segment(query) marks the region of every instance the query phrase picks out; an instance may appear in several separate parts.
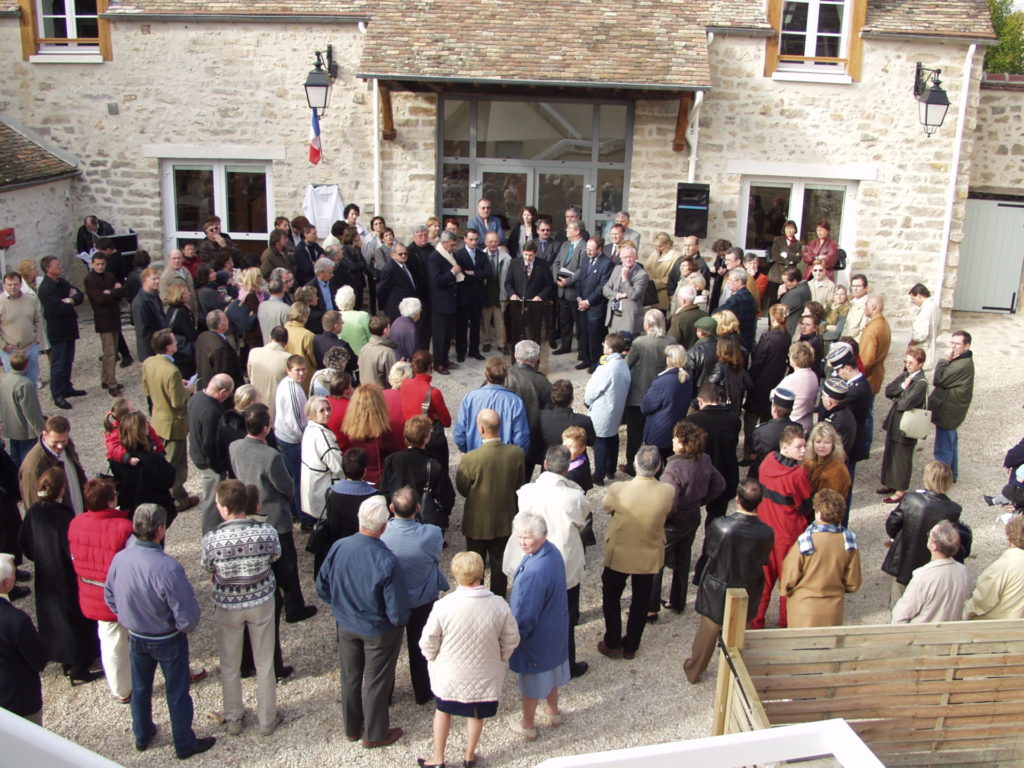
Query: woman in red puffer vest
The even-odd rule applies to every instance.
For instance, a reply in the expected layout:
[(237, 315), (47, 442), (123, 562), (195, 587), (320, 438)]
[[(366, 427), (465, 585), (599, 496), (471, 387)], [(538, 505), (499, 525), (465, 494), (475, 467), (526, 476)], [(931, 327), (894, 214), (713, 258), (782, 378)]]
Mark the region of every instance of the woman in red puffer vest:
[(104, 586), (110, 564), (115, 554), (124, 548), (133, 531), (128, 512), (113, 508), (116, 497), (114, 483), (106, 479), (91, 479), (84, 485), (83, 494), (85, 512), (71, 520), (68, 536), (74, 569), (79, 579), (78, 590), (81, 611), (86, 618), (97, 620), (102, 663), (112, 694), (123, 703), (129, 703), (131, 695), (131, 671), (127, 630), (118, 623), (117, 616), (110, 611), (104, 599)]

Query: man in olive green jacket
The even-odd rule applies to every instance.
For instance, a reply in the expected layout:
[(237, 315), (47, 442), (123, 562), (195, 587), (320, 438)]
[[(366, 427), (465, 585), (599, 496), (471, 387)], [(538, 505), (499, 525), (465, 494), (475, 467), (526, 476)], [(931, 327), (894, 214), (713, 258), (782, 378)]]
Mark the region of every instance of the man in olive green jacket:
[(500, 436), (500, 416), (493, 409), (483, 409), (477, 414), (476, 423), (483, 442), (480, 447), (465, 454), (456, 475), (456, 488), (466, 498), (462, 527), (469, 551), (478, 552), (490, 568), (490, 591), (504, 598), (507, 588), (507, 579), (502, 570), (505, 547), (512, 530), (511, 523), (517, 511), (517, 490), (525, 483), (525, 454), (521, 447), (502, 443)]
[(955, 482), (958, 476), (958, 442), (957, 429), (965, 419), (973, 397), (974, 367), (971, 345), (971, 335), (965, 331), (956, 331), (951, 337), (950, 350), (944, 358), (936, 363), (933, 381), (934, 388), (927, 404), (932, 413), (932, 422), (937, 427), (933, 453), (936, 460), (944, 462), (951, 467)]

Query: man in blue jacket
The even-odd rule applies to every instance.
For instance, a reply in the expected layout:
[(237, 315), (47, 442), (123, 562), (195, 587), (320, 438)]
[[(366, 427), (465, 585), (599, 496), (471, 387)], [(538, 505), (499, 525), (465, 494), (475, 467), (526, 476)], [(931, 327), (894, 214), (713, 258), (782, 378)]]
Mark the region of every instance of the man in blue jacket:
[(362, 503), (359, 510), (359, 532), (333, 543), (316, 580), (317, 594), (330, 605), (337, 624), (342, 684), (343, 724), (346, 738), (351, 741), (361, 740), (363, 748), (383, 747), (395, 743), (403, 734), (403, 729), (390, 727), (389, 706), (404, 627), (409, 621), (409, 595), (402, 567), (398, 559), (380, 539), (387, 524), (389, 512), (383, 496), (373, 496)]

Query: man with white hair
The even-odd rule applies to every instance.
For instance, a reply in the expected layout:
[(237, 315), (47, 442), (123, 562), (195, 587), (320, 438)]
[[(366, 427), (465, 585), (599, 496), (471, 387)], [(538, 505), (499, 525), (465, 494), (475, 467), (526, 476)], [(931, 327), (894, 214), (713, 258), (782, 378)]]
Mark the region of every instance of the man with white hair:
[(748, 272), (742, 267), (736, 267), (728, 272), (726, 276), (725, 285), (729, 292), (728, 298), (718, 305), (718, 311), (731, 311), (738, 319), (740, 326), (739, 332), (743, 345), (749, 352), (754, 349), (756, 333), (757, 317), (757, 306), (754, 297), (747, 289)]
[(696, 305), (697, 290), (692, 284), (685, 282), (677, 289), (676, 295), (679, 306), (678, 310), (673, 314), (669, 324), (668, 335), (689, 350), (697, 341), (696, 322), (703, 317), (708, 317), (707, 313)]
[(623, 231), (623, 239), (632, 241), (639, 250), (640, 246), (641, 236), (638, 231), (630, 227), (630, 214), (624, 210), (620, 210), (615, 215), (615, 225), (622, 227)]
[(452, 363), (449, 359), (449, 351), (454, 338), (457, 297), (457, 284), (465, 280), (462, 268), (458, 264), (454, 256), (458, 239), (457, 235), (445, 229), (441, 234), (438, 244), (430, 255), (428, 263), (428, 277), (430, 302), (432, 310), (432, 348), (435, 372), (446, 376), (450, 369), (459, 367), (457, 363)]
[(503, 350), (506, 344), (506, 337), (504, 323), (504, 312), (507, 302), (507, 292), (505, 286), (505, 278), (512, 259), (505, 247), (500, 245), (500, 238), (496, 232), (488, 232), (484, 239), (484, 258), (490, 263), (491, 276), (487, 278), (484, 292), (480, 331), (483, 353), (489, 352), (493, 346), (499, 352)]
[(373, 496), (361, 503), (358, 514), (359, 532), (335, 542), (328, 553), (316, 581), (317, 592), (321, 599), (330, 604), (337, 626), (342, 685), (343, 722), (345, 737), (350, 741), (360, 740), (364, 748), (384, 747), (394, 743), (403, 735), (403, 729), (390, 727), (389, 703), (394, 687), (395, 670), (403, 637), (403, 627), (409, 621), (408, 591), (400, 561), (380, 539), (390, 515), (384, 496)]
[(971, 577), (968, 568), (953, 558), (960, 549), (960, 536), (956, 528), (946, 519), (931, 528), (928, 534), (927, 547), (931, 556), (930, 562), (914, 570), (905, 591), (892, 610), (892, 624), (958, 621), (963, 620), (965, 603), (971, 595)]
[(529, 446), (526, 453), (526, 478), (530, 479), (535, 465), (543, 463), (545, 443), (543, 439), (541, 421), (543, 412), (553, 407), (551, 396), (551, 382), (537, 369), (542, 350), (536, 341), (524, 340), (517, 343), (514, 350), (515, 362), (508, 370), (505, 387), (520, 396), (524, 403), (530, 434)]
[(6, 599), (15, 586), (16, 572), (13, 555), (0, 553), (0, 641), (0, 707), (42, 726), (43, 703), (40, 674), (48, 662), (49, 654), (47, 645), (39, 635), (30, 617)]
[(166, 308), (168, 291), (172, 284), (179, 283), (185, 285), (188, 291), (188, 303), (194, 319), (198, 317), (198, 307), (196, 291), (192, 274), (185, 268), (183, 253), (178, 249), (174, 249), (169, 252), (167, 260), (168, 265), (161, 274), (158, 287), (160, 300)]
[(326, 311), (339, 309), (336, 305), (334, 296), (343, 283), (340, 277), (336, 277), (336, 264), (331, 258), (324, 256), (317, 259), (313, 266), (314, 278), (307, 284), (316, 288), (320, 302), (320, 306)]

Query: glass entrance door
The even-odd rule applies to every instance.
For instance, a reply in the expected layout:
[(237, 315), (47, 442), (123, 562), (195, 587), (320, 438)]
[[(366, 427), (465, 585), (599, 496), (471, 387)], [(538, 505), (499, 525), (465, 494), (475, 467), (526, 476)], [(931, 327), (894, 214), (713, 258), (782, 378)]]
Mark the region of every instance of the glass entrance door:
[(520, 218), (522, 210), (525, 206), (534, 204), (535, 192), (534, 173), (528, 168), (491, 167), (484, 166), (479, 169), (479, 178), (474, 186), (470, 208), (475, 216), (477, 203), (482, 199), (491, 200), (491, 214), (501, 217), (507, 229), (511, 228)]
[(479, 176), (471, 186), (468, 210), (475, 216), (477, 203), (483, 198), (491, 201), (492, 215), (502, 216), (508, 229), (517, 223), (525, 206), (532, 205), (541, 213), (551, 216), (556, 231), (564, 226), (564, 212), (570, 205), (576, 205), (583, 211), (584, 221), (589, 231), (593, 231), (597, 199), (591, 171), (555, 167), (491, 166), (479, 166)]

